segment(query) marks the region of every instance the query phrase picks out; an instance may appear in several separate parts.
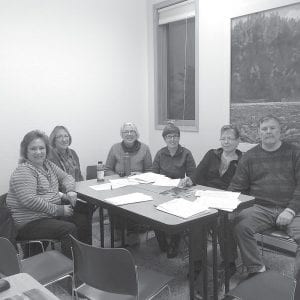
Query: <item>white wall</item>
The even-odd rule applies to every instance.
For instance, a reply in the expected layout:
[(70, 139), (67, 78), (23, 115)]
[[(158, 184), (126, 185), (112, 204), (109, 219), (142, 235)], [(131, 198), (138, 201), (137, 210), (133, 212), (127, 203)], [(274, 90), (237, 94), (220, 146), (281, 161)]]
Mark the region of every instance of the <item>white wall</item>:
[[(191, 150), (197, 163), (210, 148), (214, 148), (219, 146), (219, 131), (222, 125), (229, 123), (230, 85), (230, 18), (263, 10), (298, 2), (289, 0), (237, 0), (225, 1), (221, 0), (209, 1), (205, 1), (199, 0), (199, 105), (199, 132), (182, 132), (181, 137), (181, 143)], [(162, 1), (156, 0), (152, 0), (148, 2), (148, 35), (149, 59), (148, 63), (149, 67), (149, 104), (150, 108), (149, 131), (150, 144), (153, 154), (164, 145), (160, 130), (155, 130), (154, 117), (154, 92), (153, 88), (154, 84), (153, 63), (152, 5)], [(249, 145), (244, 144), (239, 146), (241, 150), (247, 150)]]
[(110, 146), (120, 140), (119, 129), (123, 121), (135, 121), (140, 131), (142, 140), (148, 141), (147, 62), (147, 47), (146, 0), (33, 0), (0, 0), (0, 99), (1, 103), (0, 132), (0, 166), (0, 193), (7, 192), (9, 177), (17, 164), (20, 142), (26, 132), (33, 129), (43, 129), (48, 135), (54, 126), (60, 124), (67, 126), (73, 137), (73, 148), (79, 153), (83, 171), (88, 164), (95, 164), (97, 160), (105, 160)]

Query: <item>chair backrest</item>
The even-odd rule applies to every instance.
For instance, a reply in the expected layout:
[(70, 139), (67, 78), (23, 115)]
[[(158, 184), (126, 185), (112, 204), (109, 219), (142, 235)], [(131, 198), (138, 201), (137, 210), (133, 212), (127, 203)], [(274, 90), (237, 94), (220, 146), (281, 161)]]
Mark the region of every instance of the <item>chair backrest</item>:
[(77, 240), (72, 236), (72, 247), (74, 263), (74, 276), (83, 282), (97, 289), (107, 292), (128, 295), (136, 296), (138, 293), (137, 274), (135, 265), (131, 254), (128, 250), (121, 248), (99, 248), (85, 244)]
[(15, 247), (17, 250), (16, 242), (17, 230), (15, 226), (14, 221), (12, 217), (10, 209), (7, 207), (6, 202), (7, 193), (0, 196), (0, 237), (3, 237), (9, 239), (10, 241)]
[(300, 298), (300, 275), (299, 275), (297, 280), (294, 294), (294, 300), (299, 300)]
[(0, 250), (1, 248), (0, 255), (0, 273), (4, 274), (6, 276), (14, 275), (15, 274), (20, 273), (20, 268), (18, 256), (17, 252), (15, 248), (11, 242), (6, 238), (2, 237), (0, 237)]
[(92, 166), (87, 166), (86, 169), (86, 180), (95, 179), (97, 178), (97, 166), (95, 165), (90, 165)]
[(7, 206), (6, 205), (6, 201), (7, 193), (0, 195), (0, 208), (3, 207)]

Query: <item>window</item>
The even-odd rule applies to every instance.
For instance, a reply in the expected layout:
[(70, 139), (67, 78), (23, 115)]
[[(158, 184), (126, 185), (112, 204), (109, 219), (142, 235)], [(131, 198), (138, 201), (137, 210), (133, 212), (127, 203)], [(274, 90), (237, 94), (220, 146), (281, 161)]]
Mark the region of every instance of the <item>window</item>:
[(160, 128), (166, 124), (168, 120), (174, 120), (176, 124), (184, 130), (198, 130), (198, 117), (196, 112), (198, 111), (197, 78), (197, 74), (195, 66), (197, 66), (196, 52), (196, 38), (195, 3), (193, 0), (181, 1), (169, 0), (154, 6), (154, 29), (155, 57), (155, 77), (156, 113), (156, 127)]

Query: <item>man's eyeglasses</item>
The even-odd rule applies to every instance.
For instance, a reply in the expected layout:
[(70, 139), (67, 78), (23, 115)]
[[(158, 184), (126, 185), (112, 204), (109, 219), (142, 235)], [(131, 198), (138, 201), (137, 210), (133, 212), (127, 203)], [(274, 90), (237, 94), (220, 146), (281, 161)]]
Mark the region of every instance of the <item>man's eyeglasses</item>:
[(169, 140), (174, 139), (179, 139), (179, 135), (166, 135), (165, 138)]

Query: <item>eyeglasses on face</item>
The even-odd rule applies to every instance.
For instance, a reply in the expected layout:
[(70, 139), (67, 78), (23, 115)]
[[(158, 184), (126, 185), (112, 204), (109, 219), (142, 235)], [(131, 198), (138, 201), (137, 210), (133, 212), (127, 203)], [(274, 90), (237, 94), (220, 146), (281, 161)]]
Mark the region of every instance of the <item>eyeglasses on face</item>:
[(121, 132), (126, 135), (131, 134), (131, 135), (136, 134), (135, 130), (126, 130)]
[(169, 140), (174, 139), (179, 139), (179, 135), (166, 135), (166, 137), (165, 138)]
[(69, 135), (65, 134), (64, 135), (60, 135), (56, 136), (56, 139), (61, 139), (59, 140), (64, 139), (69, 139)]
[(224, 137), (220, 138), (220, 141), (222, 142), (229, 141), (227, 142), (232, 142), (236, 140), (236, 138), (228, 137)]

